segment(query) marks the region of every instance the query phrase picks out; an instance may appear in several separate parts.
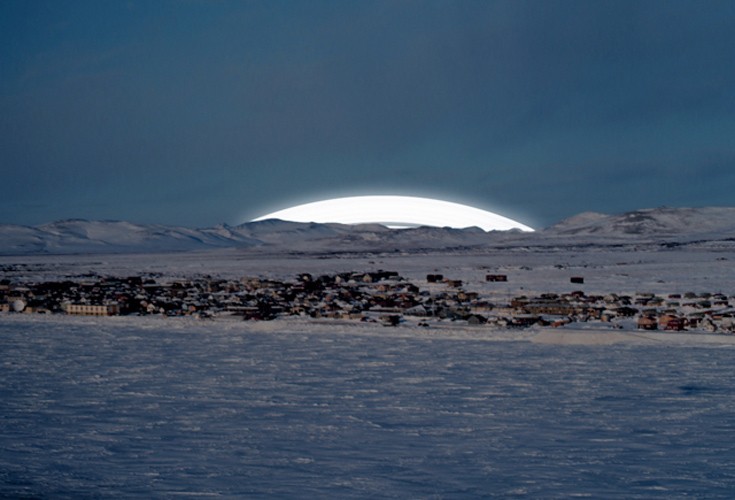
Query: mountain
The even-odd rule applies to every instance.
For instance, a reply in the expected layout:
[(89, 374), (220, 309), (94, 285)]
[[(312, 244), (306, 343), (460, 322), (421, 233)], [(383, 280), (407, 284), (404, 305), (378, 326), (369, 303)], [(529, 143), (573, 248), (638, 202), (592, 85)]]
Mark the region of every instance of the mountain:
[(64, 220), (33, 227), (0, 224), (0, 255), (130, 253), (174, 252), (227, 248), (236, 248), (259, 253), (302, 253), (323, 254), (345, 252), (413, 252), (500, 248), (506, 246), (565, 246), (579, 244), (604, 244), (618, 242), (646, 242), (653, 243), (735, 239), (735, 207), (710, 207), (706, 208), (664, 208), (646, 209), (615, 215), (588, 212), (577, 215), (536, 233), (501, 231), (486, 232), (478, 228), (459, 229), (427, 227), (392, 229), (376, 224), (354, 225), (289, 222), (275, 219), (232, 226), (224, 224), (209, 228), (198, 229), (152, 224), (138, 224), (121, 221)]
[(146, 225), (120, 221), (91, 221), (79, 219), (59, 221), (34, 227), (11, 225), (0, 225), (0, 254), (62, 254), (85, 253), (124, 253), (185, 251), (216, 247), (249, 246), (259, 245), (261, 242), (243, 235), (219, 233), (215, 230), (202, 230), (160, 225)]
[(224, 224), (209, 228), (197, 229), (151, 224), (138, 224), (122, 221), (92, 221), (80, 219), (70, 219), (32, 227), (5, 224), (0, 226), (0, 255), (100, 253), (139, 253), (189, 251), (219, 248), (237, 248), (255, 251), (288, 253), (301, 252), (363, 251), (406, 250), (421, 248), (439, 248), (483, 244), (488, 233), (476, 228), (461, 230), (446, 228), (418, 228), (395, 230), (376, 224), (354, 225), (289, 222), (275, 219), (232, 226)]
[(725, 237), (735, 235), (735, 207), (676, 208), (662, 207), (660, 208), (638, 210), (621, 214), (611, 215), (589, 212), (580, 214), (565, 220), (544, 230), (544, 234), (549, 235), (616, 237), (624, 238), (637, 237), (674, 237), (679, 236), (694, 237), (698, 236)]

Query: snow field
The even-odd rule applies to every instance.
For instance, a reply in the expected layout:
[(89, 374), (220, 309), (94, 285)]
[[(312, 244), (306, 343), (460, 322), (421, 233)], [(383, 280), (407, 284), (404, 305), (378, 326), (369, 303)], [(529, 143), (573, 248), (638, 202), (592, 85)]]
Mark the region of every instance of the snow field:
[(735, 454), (731, 446), (735, 377), (731, 368), (732, 347), (685, 345), (558, 346), (519, 342), (493, 342), (456, 333), (421, 335), (409, 329), (323, 329), (311, 324), (302, 331), (276, 330), (277, 322), (244, 327), (242, 323), (202, 323), (135, 318), (24, 318), (0, 321), (2, 405), (0, 439), (0, 497), (199, 496), (245, 497), (420, 497), (509, 496), (559, 498), (574, 496), (641, 498), (699, 497), (728, 498), (735, 484)]
[[(629, 498), (730, 498), (735, 486), (732, 415), (735, 407), (731, 336), (565, 329), (504, 331), (440, 323), (428, 329), (296, 320), (253, 323), (220, 319), (211, 322), (157, 317), (86, 318), (3, 314), (0, 325), (0, 497), (290, 497), (387, 498), (487, 496)], [(583, 290), (586, 294), (720, 292), (733, 296), (735, 251), (727, 245), (706, 244), (672, 248), (648, 245), (487, 249), (470, 252), (257, 256), (234, 250), (142, 255), (2, 257), (3, 277), (19, 281), (102, 275), (128, 276), (150, 273), (160, 280), (206, 275), (238, 279), (245, 275), (292, 279), (301, 272), (331, 274), (344, 271), (395, 270), (426, 290), (425, 275), (437, 271), (499, 301), (516, 295)], [(507, 273), (509, 283), (485, 283), (485, 273)], [(569, 276), (585, 276), (584, 286), (569, 283)]]

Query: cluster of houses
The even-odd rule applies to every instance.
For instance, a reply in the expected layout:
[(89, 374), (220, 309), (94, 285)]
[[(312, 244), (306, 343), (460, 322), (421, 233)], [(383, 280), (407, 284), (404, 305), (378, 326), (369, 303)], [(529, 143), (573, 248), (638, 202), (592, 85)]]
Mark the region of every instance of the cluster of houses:
[[(520, 328), (536, 325), (560, 327), (575, 322), (604, 322), (616, 325), (634, 325), (644, 330), (735, 332), (735, 311), (730, 304), (731, 297), (721, 294), (672, 294), (665, 296), (643, 293), (631, 295), (587, 295), (582, 291), (560, 294), (547, 293), (536, 296), (520, 296), (499, 301), (491, 301), (493, 287), (508, 281), (506, 274), (487, 274), (481, 291), (466, 291), (461, 280), (445, 278), (442, 274), (428, 274), (420, 287), (390, 270), (315, 276), (305, 273), (290, 281), (251, 277), (235, 280), (206, 277), (159, 282), (154, 276), (98, 277), (84, 281), (53, 281), (34, 283), (14, 283), (7, 280), (0, 281), (0, 313), (59, 313), (97, 316), (154, 314), (172, 316), (193, 316), (201, 318), (226, 315), (251, 320), (272, 320), (280, 317), (297, 316), (367, 321), (395, 325), (405, 322), (426, 326), (441, 320), (461, 321), (474, 325), (488, 325), (500, 328)], [(572, 277), (569, 282), (581, 285), (585, 280), (581, 277)]]
[(621, 325), (625, 323), (630, 324), (634, 321), (637, 329), (650, 330), (677, 331), (692, 330), (711, 332), (735, 333), (735, 310), (730, 305), (730, 298), (722, 294), (701, 293), (671, 294), (664, 296), (647, 293), (637, 293), (633, 296), (612, 294), (604, 295), (585, 295), (581, 290), (563, 295), (547, 294), (532, 298), (518, 297), (511, 301), (511, 308), (515, 311), (523, 311), (542, 322), (554, 326), (561, 326), (573, 322), (583, 322), (596, 321)]

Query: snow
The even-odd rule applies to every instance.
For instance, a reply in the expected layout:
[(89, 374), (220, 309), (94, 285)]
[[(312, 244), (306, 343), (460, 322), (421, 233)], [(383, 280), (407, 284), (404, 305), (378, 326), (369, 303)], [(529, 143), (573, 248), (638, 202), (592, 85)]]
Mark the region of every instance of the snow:
[[(501, 299), (544, 292), (565, 293), (579, 289), (588, 294), (685, 293), (721, 292), (730, 296), (735, 295), (735, 242), (723, 242), (719, 245), (682, 245), (671, 247), (653, 244), (615, 245), (582, 245), (527, 247), (489, 246), (472, 250), (453, 250), (418, 252), (356, 252), (321, 254), (298, 253), (269, 255), (234, 249), (223, 249), (194, 252), (141, 254), (84, 255), (8, 256), (0, 258), (0, 268), (4, 277), (15, 280), (50, 280), (94, 274), (126, 277), (135, 274), (153, 273), (165, 279), (207, 275), (236, 279), (246, 276), (258, 276), (281, 279), (293, 279), (300, 273), (325, 274), (372, 271), (380, 269), (395, 271), (426, 288), (426, 275), (436, 271), (451, 279), (462, 279), (466, 290), (481, 292)], [(508, 276), (508, 283), (486, 283), (486, 273), (502, 273)], [(585, 277), (584, 285), (571, 284), (569, 279), (572, 275)]]
[(66, 220), (35, 227), (0, 225), (0, 255), (103, 253), (148, 253), (198, 251), (222, 248), (236, 248), (253, 254), (266, 255), (295, 253), (312, 255), (339, 252), (389, 252), (464, 251), (492, 247), (501, 248), (575, 246), (587, 245), (688, 244), (732, 244), (735, 234), (735, 207), (706, 207), (702, 208), (669, 208), (647, 209), (616, 215), (588, 213), (579, 215), (539, 232), (501, 231), (486, 232), (476, 228), (461, 229), (426, 227), (392, 230), (375, 224), (357, 225), (302, 223), (274, 220), (245, 223), (237, 226), (220, 225), (212, 228), (196, 229), (115, 221)]
[(645, 235), (669, 235), (686, 233), (693, 234), (703, 234), (716, 232), (725, 233), (731, 235), (735, 232), (735, 207), (674, 208), (662, 207), (654, 209), (644, 209), (622, 214), (608, 215), (590, 212), (580, 214), (559, 223), (546, 230), (550, 233), (572, 235), (604, 235), (628, 236)]
[[(353, 322), (296, 320), (259, 322), (132, 317), (93, 318), (0, 313), (0, 498), (144, 497), (478, 497), (729, 498), (735, 487), (735, 453), (732, 448), (735, 374), (731, 368), (735, 336), (614, 330), (599, 323), (569, 325), (562, 329), (502, 330), (443, 321), (422, 329), (411, 322), (397, 328)], [(426, 275), (435, 272), (464, 281), (464, 289), (501, 302), (515, 296), (583, 291), (587, 294), (718, 292), (735, 297), (735, 242), (728, 231), (729, 211), (652, 209), (634, 223), (635, 217), (622, 218), (645, 232), (630, 232), (605, 222), (607, 216), (586, 215), (567, 225), (586, 229), (567, 233), (559, 227), (531, 235), (423, 228), (395, 232), (381, 227), (310, 226), (271, 220), (253, 225), (194, 230), (72, 220), (47, 228), (0, 227), (3, 237), (0, 262), (1, 277), (15, 282), (152, 274), (158, 281), (207, 275), (238, 279), (248, 275), (291, 280), (301, 273), (324, 274), (393, 270), (427, 290)], [(508, 283), (487, 283), (486, 273), (508, 275)], [(571, 284), (570, 276), (584, 276), (584, 284)]]
[(6, 317), (0, 321), (2, 406), (0, 434), (0, 497), (165, 497), (188, 496), (243, 497), (415, 497), (514, 496), (568, 498), (573, 496), (643, 498), (699, 497), (728, 498), (735, 486), (735, 456), (732, 445), (735, 376), (731, 369), (732, 346), (637, 344), (596, 346), (548, 345), (522, 341), (508, 342), (450, 330), (421, 333), (415, 330), (215, 322), (205, 323), (136, 318)]

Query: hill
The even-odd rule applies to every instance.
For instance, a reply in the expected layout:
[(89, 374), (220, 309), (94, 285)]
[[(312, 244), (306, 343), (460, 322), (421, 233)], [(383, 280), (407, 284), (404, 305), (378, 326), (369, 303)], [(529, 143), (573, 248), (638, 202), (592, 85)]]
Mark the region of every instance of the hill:
[(608, 244), (618, 242), (657, 243), (690, 243), (694, 241), (721, 241), (735, 238), (735, 207), (707, 207), (703, 208), (666, 208), (644, 209), (622, 214), (610, 215), (591, 212), (579, 214), (538, 232), (498, 231), (486, 232), (478, 228), (461, 229), (426, 227), (391, 229), (377, 224), (354, 225), (289, 222), (275, 219), (232, 226), (224, 224), (209, 228), (194, 229), (184, 227), (114, 221), (64, 220), (32, 227), (8, 224), (0, 225), (0, 255), (140, 253), (177, 252), (223, 248), (236, 248), (258, 253), (418, 252), (466, 250), (508, 246), (566, 246), (580, 244)]
[(682, 235), (691, 236), (705, 235), (722, 236), (735, 234), (735, 207), (674, 208), (663, 207), (651, 209), (643, 209), (621, 214), (609, 215), (591, 212), (583, 213), (565, 220), (548, 228), (544, 232), (551, 235), (595, 236), (618, 237), (645, 237)]

